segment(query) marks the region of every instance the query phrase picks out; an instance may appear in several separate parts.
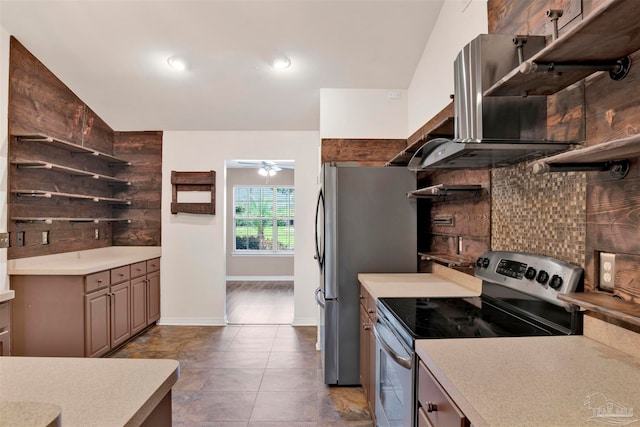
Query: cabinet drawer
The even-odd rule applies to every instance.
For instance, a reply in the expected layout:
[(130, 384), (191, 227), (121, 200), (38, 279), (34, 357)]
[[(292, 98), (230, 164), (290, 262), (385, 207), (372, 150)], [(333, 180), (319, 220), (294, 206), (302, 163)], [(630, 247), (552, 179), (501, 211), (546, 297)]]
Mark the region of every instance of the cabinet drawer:
[(428, 419), (426, 415), (426, 413), (423, 407), (419, 407), (418, 410), (418, 427), (433, 427), (433, 425)]
[(468, 421), (466, 418), (446, 393), (424, 364), (419, 362), (418, 395), (419, 407), (421, 406), (427, 419), (432, 425), (440, 427), (463, 427), (468, 426)]
[(88, 293), (100, 289), (104, 287), (109, 286), (110, 282), (110, 272), (108, 271), (104, 271), (85, 276), (85, 292)]
[(134, 278), (142, 276), (146, 274), (147, 272), (147, 268), (146, 263), (147, 262), (143, 261), (142, 262), (131, 264), (131, 278)]
[(128, 264), (127, 266), (119, 267), (120, 268), (111, 269), (111, 284), (115, 284), (120, 283), (126, 281), (130, 279), (130, 268)]
[(148, 273), (159, 270), (160, 268), (160, 258), (150, 260), (146, 261), (146, 263), (147, 273)]
[(0, 303), (0, 332), (5, 328), (9, 328), (10, 318), (10, 313), (9, 304), (10, 303), (6, 302), (4, 303)]

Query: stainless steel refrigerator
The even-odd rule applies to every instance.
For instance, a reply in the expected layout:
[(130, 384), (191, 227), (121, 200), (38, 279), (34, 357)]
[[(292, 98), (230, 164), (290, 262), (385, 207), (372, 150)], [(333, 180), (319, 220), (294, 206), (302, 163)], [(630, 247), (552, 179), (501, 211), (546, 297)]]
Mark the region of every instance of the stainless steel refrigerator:
[(416, 176), (406, 168), (392, 167), (361, 167), (324, 164), (322, 171), (322, 186), (317, 198), (316, 221), (316, 253), (320, 274), (320, 286), (316, 291), (316, 299), (321, 308), (320, 325), (320, 340), (323, 362), (324, 382), (329, 385), (359, 385), (359, 288), (358, 273), (408, 273), (417, 271), (417, 225), (416, 200), (407, 198), (407, 193), (416, 189)]

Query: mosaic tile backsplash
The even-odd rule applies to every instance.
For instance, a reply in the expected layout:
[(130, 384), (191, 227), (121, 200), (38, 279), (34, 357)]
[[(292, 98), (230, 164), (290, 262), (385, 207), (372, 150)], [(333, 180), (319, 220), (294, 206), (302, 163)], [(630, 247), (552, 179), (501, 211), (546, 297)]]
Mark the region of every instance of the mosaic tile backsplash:
[(538, 175), (533, 174), (526, 162), (512, 166), (492, 170), (491, 242), (492, 250), (500, 250), (517, 251), (540, 254), (556, 258), (584, 267), (585, 263), (586, 217), (586, 172), (549, 173)]

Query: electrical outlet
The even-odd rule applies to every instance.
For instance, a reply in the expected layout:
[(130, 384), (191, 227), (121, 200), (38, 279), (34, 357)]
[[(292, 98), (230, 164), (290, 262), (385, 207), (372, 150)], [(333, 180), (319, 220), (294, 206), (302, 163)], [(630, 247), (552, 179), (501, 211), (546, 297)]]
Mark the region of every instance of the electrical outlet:
[(4, 233), (0, 233), (0, 248), (7, 248), (10, 246), (9, 241), (9, 233), (7, 232), (2, 232)]
[(42, 245), (48, 245), (49, 243), (49, 231), (42, 231)]
[(97, 241), (98, 239), (99, 241), (100, 237), (99, 229), (95, 229), (94, 232), (94, 237)]
[(615, 283), (615, 254), (602, 252), (599, 255), (600, 262), (599, 283), (599, 288), (606, 290), (613, 290)]
[(20, 247), (24, 246), (25, 242), (25, 232), (23, 231), (18, 231), (17, 233), (16, 231), (16, 236), (15, 243), (16, 247)]

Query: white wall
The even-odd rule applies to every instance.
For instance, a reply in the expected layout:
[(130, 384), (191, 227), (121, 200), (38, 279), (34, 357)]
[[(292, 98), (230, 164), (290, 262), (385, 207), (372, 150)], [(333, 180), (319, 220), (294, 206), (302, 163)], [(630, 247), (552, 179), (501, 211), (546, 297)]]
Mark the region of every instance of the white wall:
[(332, 89), (328, 88), (320, 90), (320, 138), (381, 138), (386, 139), (405, 138), (407, 126), (407, 91), (395, 89), (390, 90), (372, 89)]
[(437, 113), (451, 102), (450, 95), (454, 93), (454, 86), (453, 63), (457, 55), (462, 48), (479, 34), (488, 33), (487, 8), (487, 0), (445, 0), (436, 24), (419, 63), (408, 90), (408, 131), (406, 135), (411, 135)]
[[(314, 234), (315, 200), (318, 187), (318, 159), (320, 139), (317, 132), (164, 132), (163, 141), (162, 239), (161, 277), (162, 295), (162, 313), (161, 324), (219, 325), (225, 323), (225, 245), (226, 231), (224, 226), (225, 198), (225, 161), (237, 159), (285, 160), (295, 160), (296, 222), (296, 246), (294, 264), (294, 325), (316, 325), (317, 310), (314, 295), (318, 280), (314, 254)], [(216, 170), (216, 215), (171, 214), (169, 208), (171, 197), (170, 175), (172, 170), (183, 171)]]
[[(9, 33), (0, 27), (0, 232), (6, 232), (7, 228), (7, 209), (8, 165), (8, 88), (9, 79), (8, 75), (9, 63)], [(7, 274), (7, 249), (0, 249), (0, 290), (9, 289), (9, 282)]]

